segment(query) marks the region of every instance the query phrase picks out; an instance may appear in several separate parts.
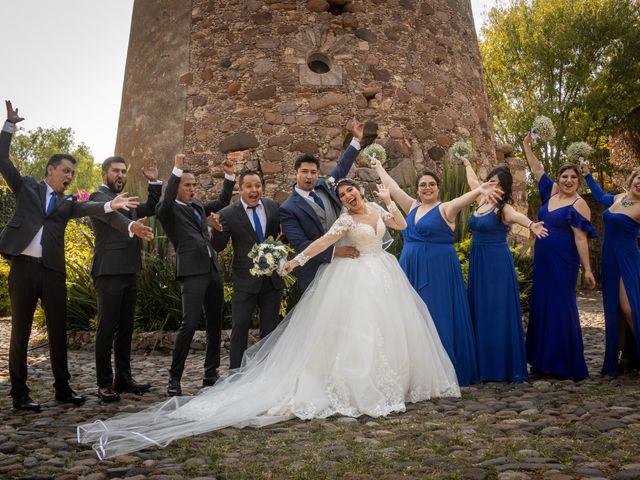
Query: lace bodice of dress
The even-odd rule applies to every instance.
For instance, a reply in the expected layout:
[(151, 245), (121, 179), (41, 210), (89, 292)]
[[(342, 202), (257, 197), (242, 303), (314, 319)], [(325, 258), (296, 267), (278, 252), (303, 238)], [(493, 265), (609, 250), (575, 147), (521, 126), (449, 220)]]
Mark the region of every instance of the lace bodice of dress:
[(386, 230), (384, 220), (394, 217), (391, 214), (375, 203), (369, 202), (367, 205), (376, 209), (379, 214), (375, 231), (370, 224), (357, 222), (348, 212), (343, 212), (326, 234), (341, 234), (346, 231), (347, 244), (356, 247), (361, 255), (376, 255), (382, 253), (382, 240)]

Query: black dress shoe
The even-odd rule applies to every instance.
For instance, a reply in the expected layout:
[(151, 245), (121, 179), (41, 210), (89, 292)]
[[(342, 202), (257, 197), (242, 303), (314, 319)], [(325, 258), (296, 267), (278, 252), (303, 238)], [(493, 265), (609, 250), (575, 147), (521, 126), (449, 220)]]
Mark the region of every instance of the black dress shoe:
[(181, 384), (179, 380), (170, 379), (167, 388), (167, 395), (172, 397), (175, 396), (181, 396), (182, 394), (181, 388)]
[(102, 401), (107, 403), (114, 402), (120, 400), (120, 395), (116, 392), (109, 386), (105, 387), (98, 387), (98, 396)]
[(77, 406), (82, 405), (86, 401), (86, 397), (76, 394), (73, 390), (69, 388), (68, 390), (60, 392), (56, 392), (55, 397), (56, 400), (62, 403), (69, 403), (73, 404)]
[(29, 395), (22, 395), (24, 396), (14, 397), (13, 400), (13, 409), (18, 410), (31, 411), (36, 412), (40, 412), (41, 408), (40, 404), (31, 399)]
[(202, 386), (205, 387), (209, 387), (214, 385), (219, 378), (219, 376), (218, 374), (214, 374), (216, 375), (212, 377), (204, 377), (202, 382)]
[(115, 380), (113, 384), (113, 390), (117, 393), (133, 393), (137, 395), (141, 395), (149, 391), (151, 387), (151, 385), (147, 383), (139, 383), (132, 379), (127, 380)]

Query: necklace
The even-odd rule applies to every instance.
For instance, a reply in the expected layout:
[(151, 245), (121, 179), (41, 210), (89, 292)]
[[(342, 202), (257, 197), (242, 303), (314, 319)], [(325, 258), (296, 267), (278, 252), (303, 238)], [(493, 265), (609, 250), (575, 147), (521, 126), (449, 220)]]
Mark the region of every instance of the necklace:
[(623, 207), (628, 207), (640, 202), (640, 200), (630, 200), (625, 196), (620, 199), (620, 202)]

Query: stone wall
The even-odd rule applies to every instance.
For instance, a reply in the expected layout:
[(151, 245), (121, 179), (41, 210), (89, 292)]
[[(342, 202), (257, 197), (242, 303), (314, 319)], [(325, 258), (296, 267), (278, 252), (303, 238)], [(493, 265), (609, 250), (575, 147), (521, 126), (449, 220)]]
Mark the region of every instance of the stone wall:
[[(153, 76), (144, 77), (166, 53), (161, 45), (170, 45), (162, 35), (155, 35), (146, 42), (162, 39), (163, 43), (149, 48), (155, 52), (138, 75), (142, 82), (134, 90), (125, 85), (123, 107), (130, 105), (121, 117), (118, 149), (129, 153), (135, 168), (141, 160), (140, 152), (155, 152), (164, 158), (160, 171), (165, 176), (170, 171), (171, 147), (155, 148), (161, 142), (175, 141), (174, 152), (181, 146), (180, 139), (162, 134), (184, 132), (184, 149), (190, 166), (197, 171), (201, 197), (216, 196), (222, 175), (219, 165), (226, 151), (250, 149), (245, 162), (236, 168), (258, 168), (264, 173), (267, 195), (282, 201), (290, 191), (294, 159), (303, 152), (319, 156), (325, 173), (334, 165), (343, 147), (347, 122), (353, 117), (375, 120), (380, 124), (380, 137), (389, 154), (389, 167), (396, 178), (409, 177), (424, 166), (440, 166), (446, 150), (456, 140), (471, 140), (475, 145), (481, 175), (496, 161), (493, 130), (469, 0), (279, 0), (192, 0), (188, 42), (180, 41), (181, 62), (172, 62), (158, 86)], [(148, 103), (178, 100), (176, 92), (187, 91), (183, 110), (160, 109), (173, 116), (169, 125), (141, 131), (135, 126), (134, 103), (148, 116), (154, 111)], [(136, 2), (132, 32), (150, 25), (160, 2)], [(372, 171), (363, 166), (352, 174), (368, 182), (376, 179)], [(126, 83), (131, 81), (131, 70), (141, 70), (140, 65), (128, 59)], [(183, 19), (180, 15), (178, 31), (183, 32)]]
[(149, 160), (156, 160), (165, 178), (173, 165), (173, 156), (184, 149), (184, 119), (186, 111), (187, 89), (177, 81), (180, 75), (189, 70), (189, 46), (191, 27), (191, 0), (143, 0), (134, 3), (115, 153), (131, 162), (133, 167), (129, 176), (130, 183), (144, 182), (140, 169)]

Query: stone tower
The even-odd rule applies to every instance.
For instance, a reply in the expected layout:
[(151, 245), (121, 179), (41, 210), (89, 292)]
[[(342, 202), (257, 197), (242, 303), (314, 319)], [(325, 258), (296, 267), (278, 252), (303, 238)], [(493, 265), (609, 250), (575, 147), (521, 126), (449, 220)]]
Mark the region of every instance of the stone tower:
[[(216, 196), (222, 174), (219, 165), (226, 151), (252, 149), (246, 160), (247, 165), (264, 173), (267, 195), (282, 201), (291, 189), (293, 162), (300, 153), (311, 153), (321, 158), (323, 171), (328, 171), (339, 156), (345, 137), (345, 127), (351, 117), (379, 122), (379, 142), (385, 144), (389, 157), (388, 168), (396, 178), (409, 180), (418, 168), (440, 166), (447, 148), (456, 140), (471, 140), (477, 150), (476, 161), (482, 171), (495, 162), (494, 135), (469, 0), (135, 0), (116, 149), (116, 153), (132, 161), (134, 178), (146, 158), (156, 158), (165, 179), (171, 168), (174, 154), (184, 150), (190, 166), (197, 172), (202, 197)], [(351, 173), (365, 181), (375, 181), (375, 173), (361, 166)]]

